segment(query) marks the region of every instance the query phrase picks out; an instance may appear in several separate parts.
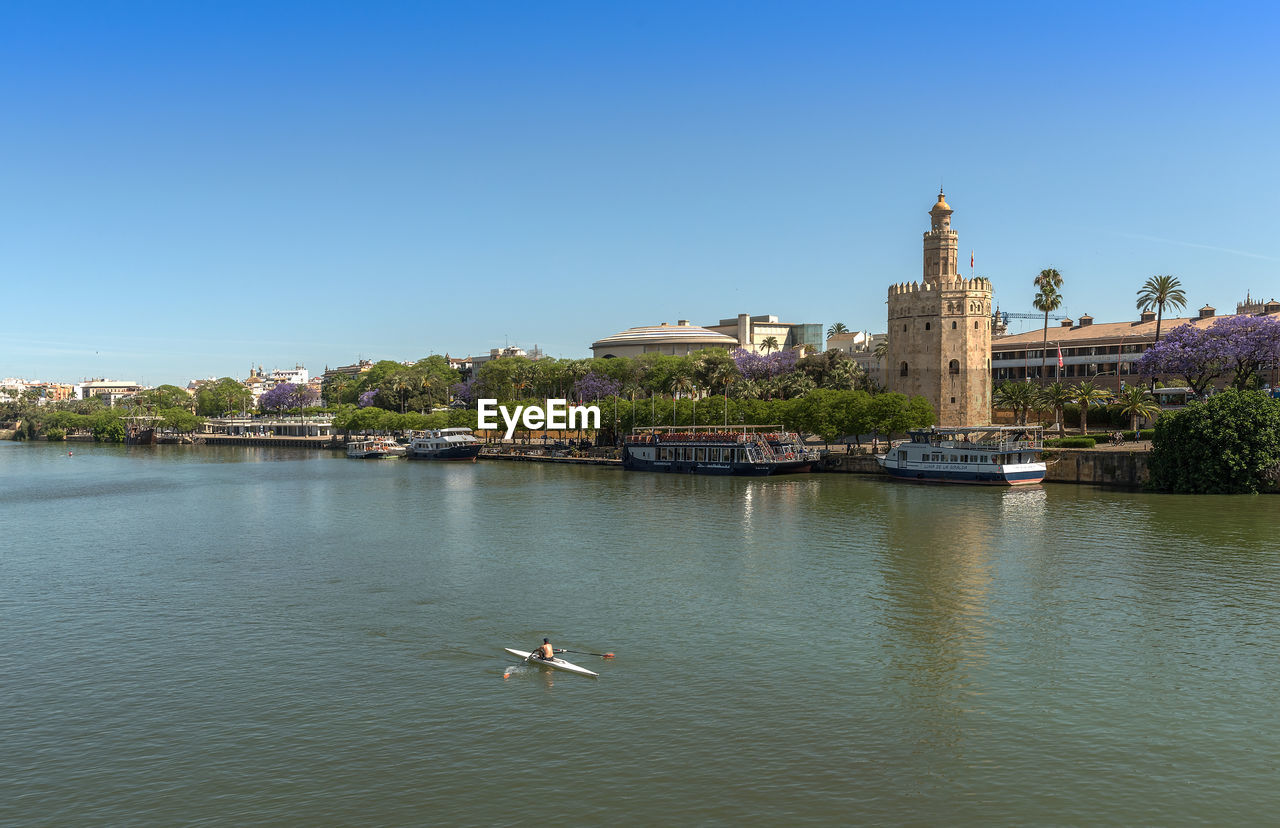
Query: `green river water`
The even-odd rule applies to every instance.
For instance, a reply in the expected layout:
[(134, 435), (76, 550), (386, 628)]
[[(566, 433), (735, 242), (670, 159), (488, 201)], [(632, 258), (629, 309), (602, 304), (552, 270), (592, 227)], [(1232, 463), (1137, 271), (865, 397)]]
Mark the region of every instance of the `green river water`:
[[(338, 454), (267, 449), (0, 444), (0, 825), (456, 825), (585, 824), (1152, 825), (1273, 823), (1280, 812), (1280, 717), (1272, 700), (1280, 674), (1280, 569), (1273, 497), (1173, 497), (1048, 484), (1024, 489), (922, 486), (840, 474), (761, 479), (687, 477), (499, 461), (465, 465), (348, 460)], [(569, 656), (602, 674), (598, 680), (516, 666), (502, 646), (530, 649), (546, 634), (559, 647), (617, 654), (616, 660)]]

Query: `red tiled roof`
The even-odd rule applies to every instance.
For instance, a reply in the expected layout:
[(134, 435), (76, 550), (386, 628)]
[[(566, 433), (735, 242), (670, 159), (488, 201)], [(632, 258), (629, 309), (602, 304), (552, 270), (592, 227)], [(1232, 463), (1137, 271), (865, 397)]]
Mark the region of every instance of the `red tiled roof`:
[[(1095, 323), (1088, 325), (1067, 327), (1061, 326), (1048, 328), (1048, 338), (1050, 342), (1079, 344), (1095, 341), (1113, 341), (1132, 338), (1154, 340), (1156, 327), (1156, 321), (1140, 322)], [(1045, 331), (1041, 328), (1018, 334), (992, 339), (992, 350), (1000, 350), (1042, 344)], [(1184, 324), (1193, 324), (1199, 327), (1208, 327), (1218, 320), (1236, 315), (1230, 314), (1204, 318), (1192, 317), (1166, 318), (1161, 322), (1161, 336), (1166, 335), (1170, 331)], [(1277, 312), (1265, 315), (1280, 316)]]

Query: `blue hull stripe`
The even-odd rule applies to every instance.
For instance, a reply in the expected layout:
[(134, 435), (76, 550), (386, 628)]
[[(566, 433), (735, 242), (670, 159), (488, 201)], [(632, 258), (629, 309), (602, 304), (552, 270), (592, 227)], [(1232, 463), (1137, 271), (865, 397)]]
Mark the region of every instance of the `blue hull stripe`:
[(942, 470), (929, 470), (884, 468), (888, 474), (898, 479), (927, 482), (951, 482), (994, 485), (1022, 485), (1042, 482), (1045, 476), (1044, 470), (1005, 473), (989, 472), (969, 472)]

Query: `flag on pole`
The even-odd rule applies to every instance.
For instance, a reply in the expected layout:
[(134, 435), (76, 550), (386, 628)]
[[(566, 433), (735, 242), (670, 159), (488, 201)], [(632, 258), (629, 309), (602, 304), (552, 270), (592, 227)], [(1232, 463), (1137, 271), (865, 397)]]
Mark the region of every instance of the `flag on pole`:
[(1060, 342), (1057, 346), (1058, 355), (1057, 353), (1057, 360), (1059, 369), (1061, 369), (1064, 365), (1063, 357), (1060, 345)]
[(971, 270), (973, 269), (974, 265), (974, 252), (971, 248)]

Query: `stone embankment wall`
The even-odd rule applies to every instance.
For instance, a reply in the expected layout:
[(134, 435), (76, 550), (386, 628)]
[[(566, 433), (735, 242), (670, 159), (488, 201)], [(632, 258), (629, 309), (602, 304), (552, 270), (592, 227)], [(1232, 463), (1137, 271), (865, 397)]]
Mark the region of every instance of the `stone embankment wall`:
[(1129, 451), (1074, 449), (1055, 449), (1048, 451), (1046, 481), (1135, 488), (1141, 488), (1148, 482), (1150, 451)]
[(887, 476), (873, 455), (864, 453), (832, 453), (826, 455), (814, 471), (842, 473), (874, 474)]
[[(1131, 488), (1141, 488), (1147, 483), (1149, 451), (1132, 451), (1069, 449), (1055, 449), (1046, 452), (1046, 482), (1055, 482)], [(825, 456), (817, 470), (826, 472), (885, 475), (873, 455), (860, 453), (833, 453)]]

